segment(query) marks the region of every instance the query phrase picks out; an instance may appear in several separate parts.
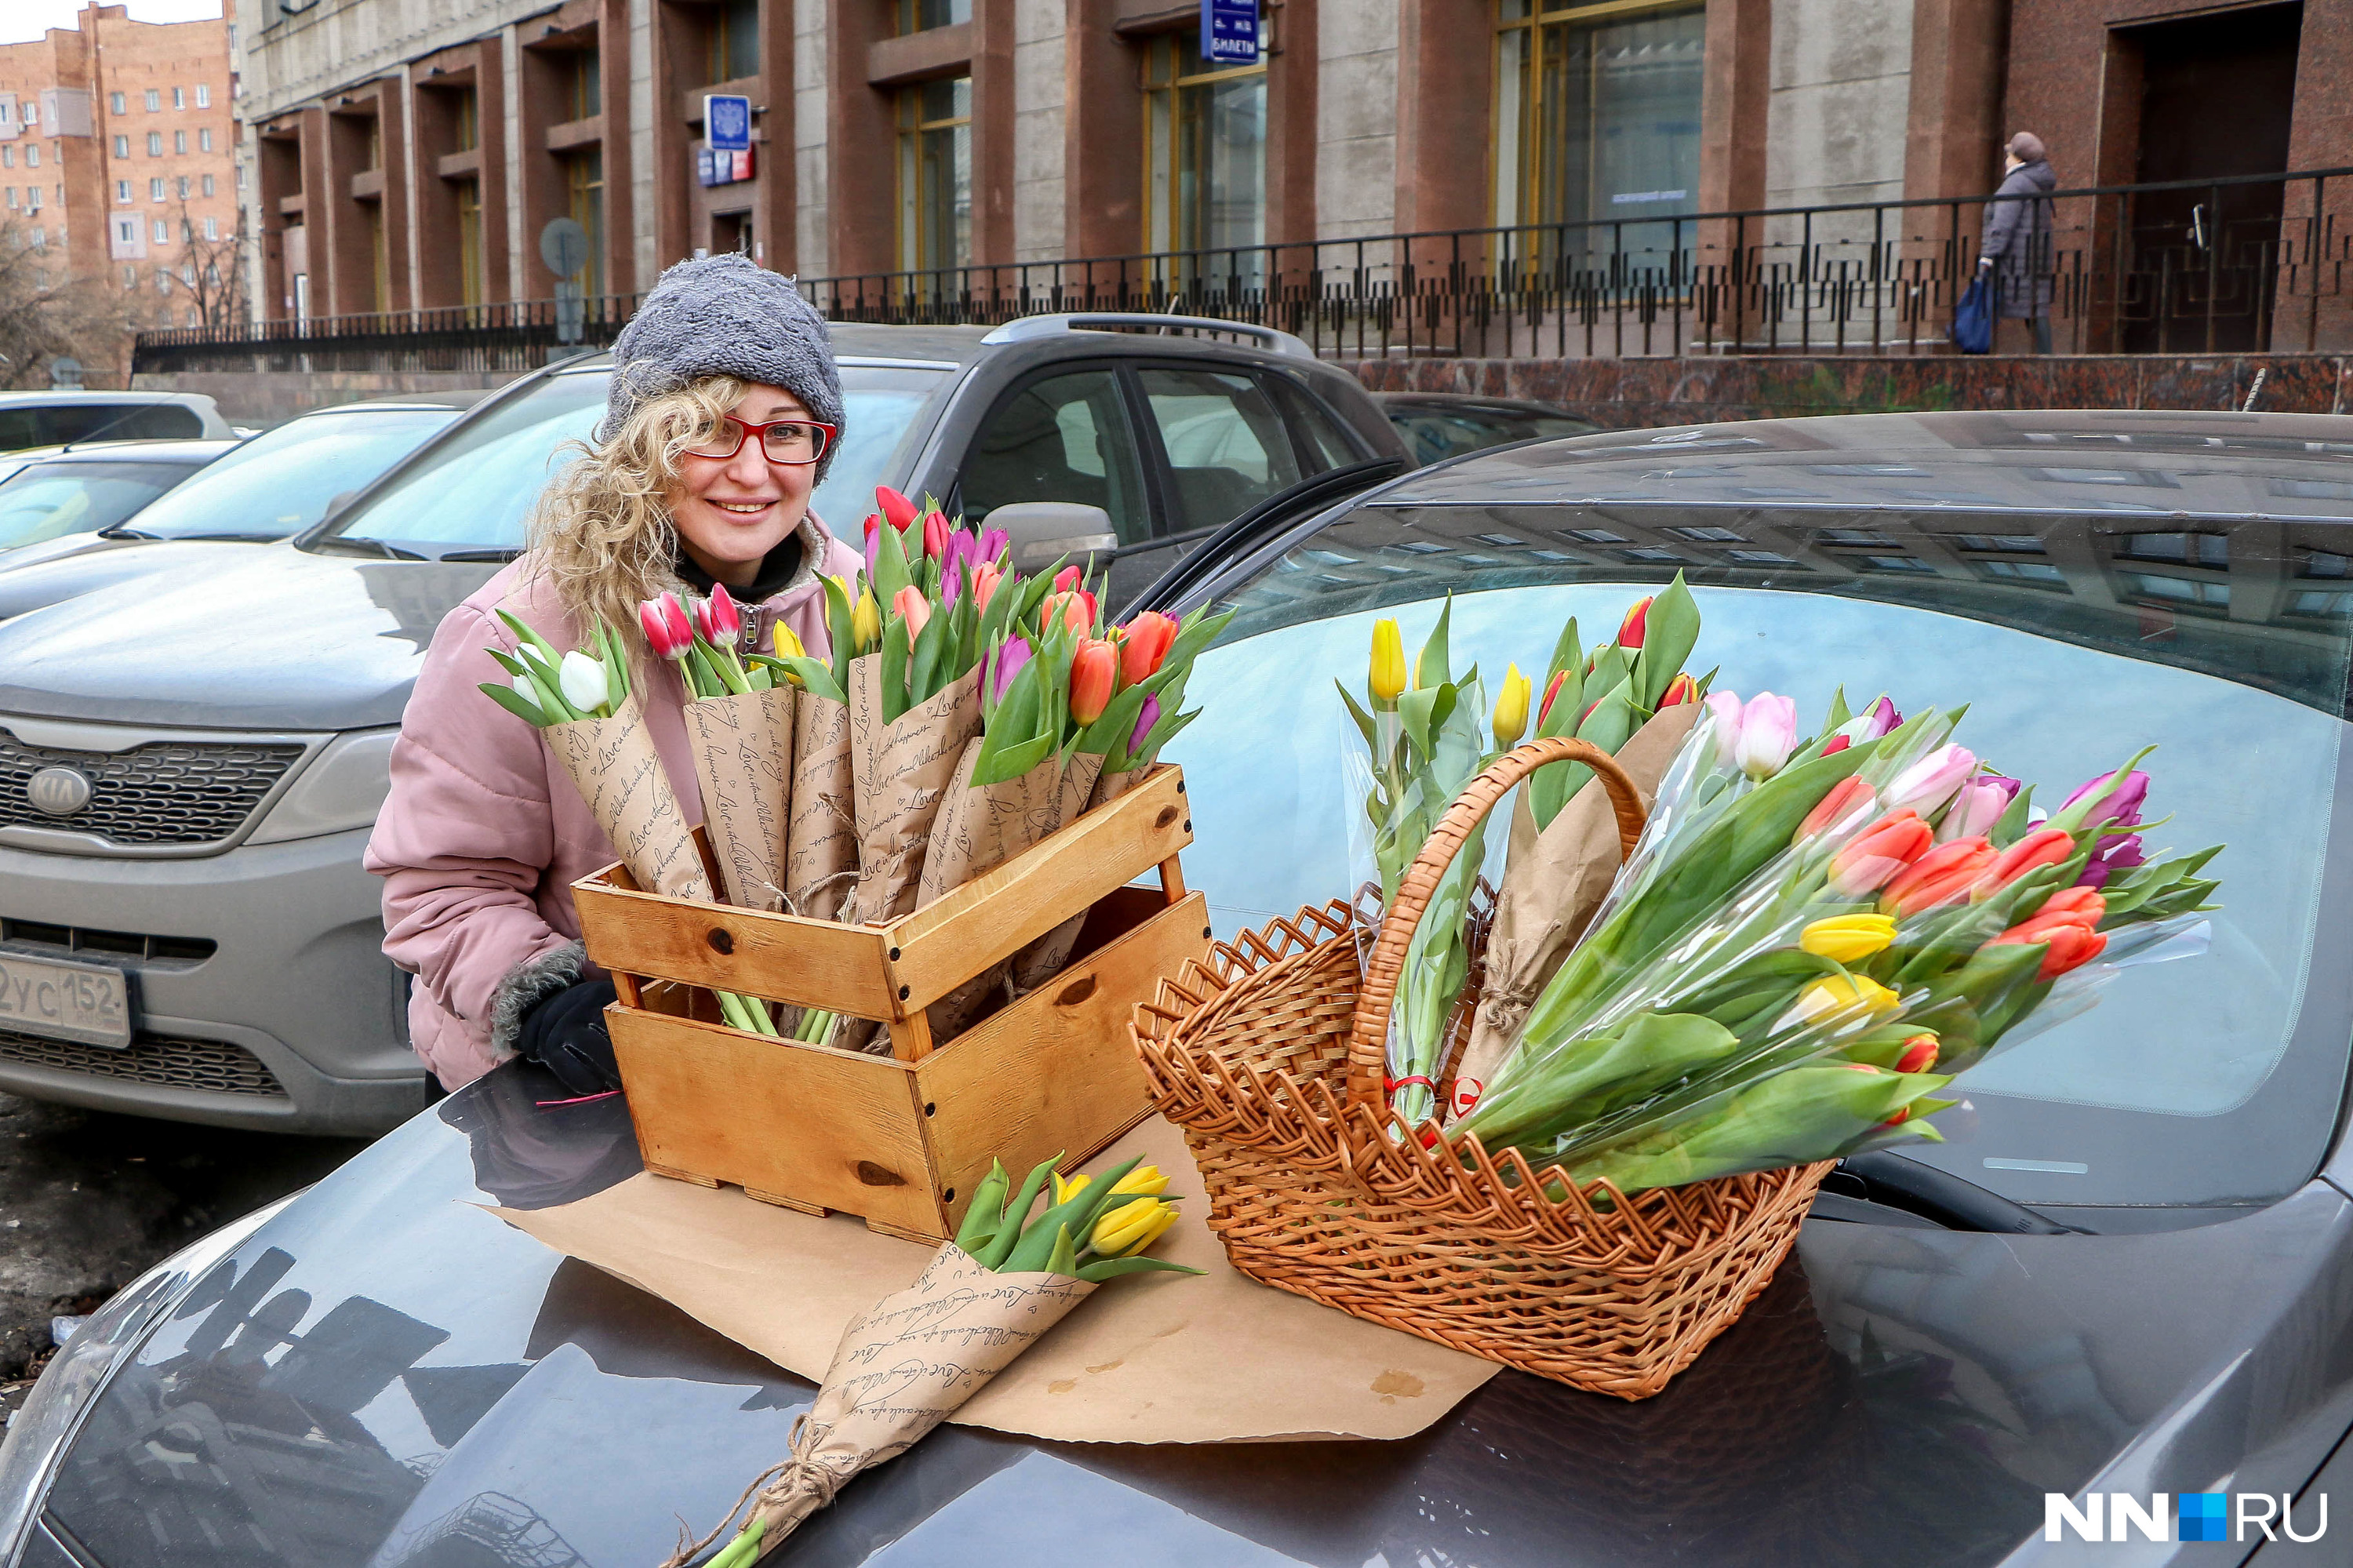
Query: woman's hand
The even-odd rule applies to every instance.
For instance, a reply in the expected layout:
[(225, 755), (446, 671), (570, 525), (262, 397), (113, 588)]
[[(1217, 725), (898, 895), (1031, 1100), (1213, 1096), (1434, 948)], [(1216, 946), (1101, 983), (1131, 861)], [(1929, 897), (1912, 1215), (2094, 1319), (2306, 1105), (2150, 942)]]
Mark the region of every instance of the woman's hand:
[(525, 1016), (515, 1039), (518, 1054), (548, 1068), (570, 1093), (584, 1096), (600, 1094), (621, 1087), (614, 1050), (603, 1014), (604, 1008), (617, 1000), (617, 991), (609, 977), (578, 980), (540, 1001)]

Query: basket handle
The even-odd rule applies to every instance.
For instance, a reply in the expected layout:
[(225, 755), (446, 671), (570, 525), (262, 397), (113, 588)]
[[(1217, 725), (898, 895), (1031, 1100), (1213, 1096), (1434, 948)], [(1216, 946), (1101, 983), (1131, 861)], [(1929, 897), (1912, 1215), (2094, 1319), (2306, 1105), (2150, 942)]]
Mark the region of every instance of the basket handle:
[(1582, 763), (1593, 771), (1608, 792), (1617, 821), (1622, 857), (1630, 854), (1647, 819), (1636, 783), (1614, 758), (1590, 743), (1566, 737), (1548, 737), (1521, 745), (1483, 769), (1453, 802), (1402, 878), (1395, 900), (1383, 923), (1359, 990), (1348, 1053), (1348, 1102), (1379, 1108), (1386, 1105), (1386, 1048), (1388, 1022), (1409, 945), (1436, 886), (1467, 838), (1509, 789), (1541, 767), (1562, 761)]

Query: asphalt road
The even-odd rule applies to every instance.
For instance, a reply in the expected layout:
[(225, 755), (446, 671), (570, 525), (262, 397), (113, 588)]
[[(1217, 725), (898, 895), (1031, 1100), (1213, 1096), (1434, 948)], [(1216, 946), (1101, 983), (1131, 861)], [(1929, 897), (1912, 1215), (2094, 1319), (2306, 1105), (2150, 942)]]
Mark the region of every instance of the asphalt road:
[(86, 1313), (153, 1264), (208, 1231), (322, 1177), (365, 1145), (364, 1140), (297, 1138), (214, 1128), (89, 1112), (0, 1095), (0, 1412), (14, 1411), (51, 1348), (48, 1327), (52, 1316)]

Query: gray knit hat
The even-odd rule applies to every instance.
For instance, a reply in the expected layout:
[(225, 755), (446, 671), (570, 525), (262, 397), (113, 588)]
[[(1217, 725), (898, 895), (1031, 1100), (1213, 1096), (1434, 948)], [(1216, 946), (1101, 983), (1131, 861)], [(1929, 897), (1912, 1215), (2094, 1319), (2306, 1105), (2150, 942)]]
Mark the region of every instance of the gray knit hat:
[[(663, 272), (616, 340), (607, 415), (596, 429), (599, 441), (614, 436), (640, 402), (720, 374), (786, 390), (800, 399), (815, 418), (841, 428), (845, 414), (839, 377), (825, 322), (789, 278), (757, 266), (739, 252), (679, 262)], [(840, 443), (839, 433), (816, 468), (821, 482)]]

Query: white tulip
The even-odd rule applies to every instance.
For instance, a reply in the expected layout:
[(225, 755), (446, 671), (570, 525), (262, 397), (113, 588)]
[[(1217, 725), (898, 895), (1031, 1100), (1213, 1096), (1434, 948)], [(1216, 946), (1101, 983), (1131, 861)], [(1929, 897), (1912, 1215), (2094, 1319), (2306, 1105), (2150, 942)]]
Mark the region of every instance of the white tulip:
[(526, 673), (515, 673), (511, 683), (516, 694), (545, 715), (550, 715), (551, 705), (536, 683)]
[(565, 702), (583, 715), (595, 715), (608, 699), (607, 671), (602, 663), (576, 650), (564, 654), (558, 671), (560, 690)]

